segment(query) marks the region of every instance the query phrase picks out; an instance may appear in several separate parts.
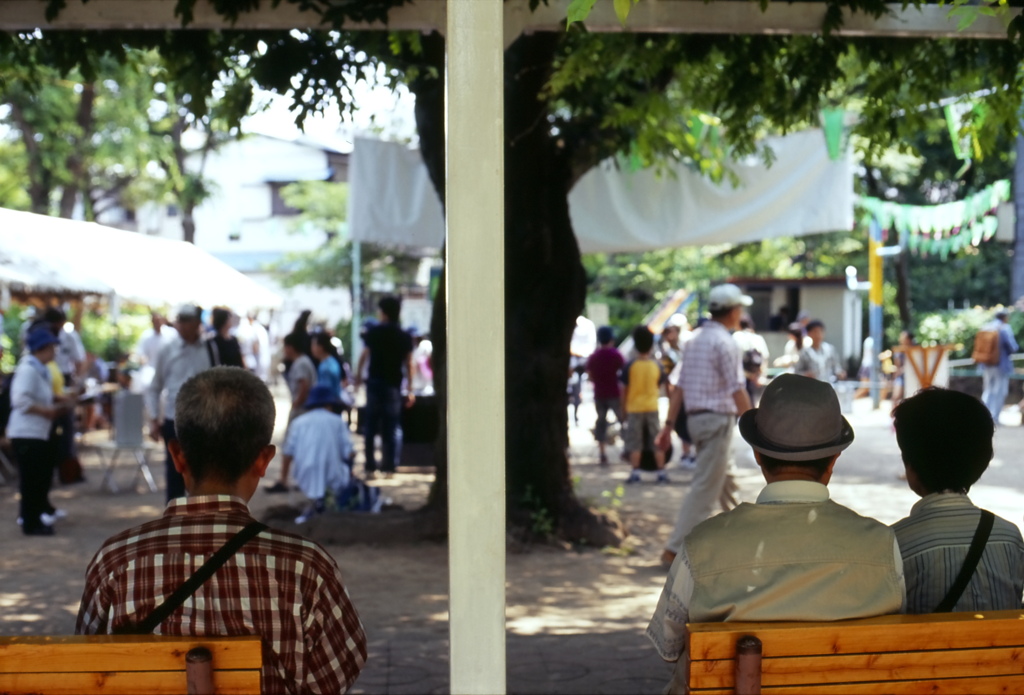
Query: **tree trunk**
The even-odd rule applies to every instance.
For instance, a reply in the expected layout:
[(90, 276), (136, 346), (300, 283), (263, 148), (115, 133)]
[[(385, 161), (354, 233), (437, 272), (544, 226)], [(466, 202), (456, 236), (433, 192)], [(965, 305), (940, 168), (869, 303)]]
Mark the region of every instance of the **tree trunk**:
[[(571, 336), (585, 300), (585, 275), (569, 216), (567, 196), (572, 176), (568, 158), (547, 128), (547, 105), (541, 97), (561, 36), (554, 32), (521, 37), (506, 51), (505, 80), (505, 211), (506, 427), (507, 505), (512, 525), (537, 532), (555, 531), (569, 540), (616, 546), (621, 539), (612, 525), (581, 506), (573, 493), (569, 472), (566, 387)], [(432, 178), (444, 201), (443, 85), (435, 79), (432, 85), (415, 83), (410, 87), (417, 97), (417, 120), (423, 156)], [(446, 411), (445, 302), (436, 300), (432, 320), (433, 361), (441, 413)], [(437, 477), (427, 504), (443, 510), (447, 494), (446, 425), (443, 421), (437, 452)], [(441, 37), (434, 36), (434, 49), (443, 48)]]
[(11, 110), (12, 117), (18, 128), (27, 156), (28, 179), (27, 186), (30, 202), (30, 209), (33, 213), (45, 215), (49, 214), (49, 201), (53, 186), (53, 176), (50, 169), (43, 160), (43, 154), (39, 144), (35, 139), (36, 131), (26, 116), (21, 104), (13, 102), (8, 104)]
[[(59, 208), (59, 216), (68, 219), (72, 217), (75, 205), (81, 192), (89, 192), (85, 168), (86, 148), (90, 150), (94, 126), (95, 83), (83, 83), (76, 116), (76, 124), (78, 128), (77, 140), (78, 144), (66, 158), (65, 165), (68, 175), (68, 181), (63, 188)], [(89, 197), (85, 195), (83, 202)], [(91, 218), (87, 214), (86, 219)]]

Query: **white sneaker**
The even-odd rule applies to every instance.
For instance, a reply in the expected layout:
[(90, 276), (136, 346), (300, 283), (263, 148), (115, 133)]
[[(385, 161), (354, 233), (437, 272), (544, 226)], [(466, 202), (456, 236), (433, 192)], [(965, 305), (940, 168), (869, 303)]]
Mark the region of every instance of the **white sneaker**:
[(44, 512), (40, 514), (40, 520), (43, 525), (48, 526), (53, 526), (57, 519), (58, 518), (56, 514), (52, 515)]
[(56, 508), (51, 516), (55, 519), (60, 520), (58, 519), (63, 519), (67, 517), (67, 513), (64, 509)]

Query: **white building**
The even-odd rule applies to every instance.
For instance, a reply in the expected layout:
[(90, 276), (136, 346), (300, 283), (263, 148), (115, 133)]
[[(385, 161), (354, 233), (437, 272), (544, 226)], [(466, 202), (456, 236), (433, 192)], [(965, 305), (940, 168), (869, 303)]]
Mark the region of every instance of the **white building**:
[[(297, 181), (348, 181), (348, 143), (321, 143), (305, 136), (290, 140), (256, 133), (228, 143), (208, 155), (202, 175), (211, 185), (212, 195), (194, 211), (195, 245), (285, 297), (284, 306), (272, 317), (260, 317), (270, 321), (272, 333), (279, 337), (288, 332), (302, 309), (312, 309), (314, 320), (323, 320), (329, 327), (352, 316), (351, 296), (346, 288), (322, 289), (309, 286), (283, 288), (266, 267), (289, 252), (315, 250), (324, 243), (326, 230), (293, 231), (293, 222), (298, 211), (286, 205), (279, 194), (284, 186)], [(138, 232), (176, 239), (182, 238), (181, 214), (175, 205), (151, 205), (141, 207), (135, 221)], [(193, 156), (189, 162), (198, 168), (198, 156)]]

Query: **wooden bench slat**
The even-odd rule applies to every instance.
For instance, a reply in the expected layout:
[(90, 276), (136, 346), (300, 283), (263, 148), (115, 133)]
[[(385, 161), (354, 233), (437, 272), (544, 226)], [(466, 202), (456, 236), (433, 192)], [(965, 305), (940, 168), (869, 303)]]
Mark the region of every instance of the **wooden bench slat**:
[[(946, 676), (953, 669), (961, 677), (979, 677), (1024, 674), (1024, 648), (1007, 647), (990, 649), (874, 654), (812, 656), (804, 657), (766, 658), (762, 660), (762, 687), (797, 684), (822, 683), (855, 683), (885, 680), (889, 682), (926, 679)], [(735, 684), (735, 660), (691, 662), (690, 683), (697, 688), (733, 688)]]
[(260, 669), (262, 662), (262, 645), (259, 636), (221, 637), (211, 638), (207, 641), (200, 637), (148, 636), (102, 636), (21, 637), (0, 637), (0, 673), (55, 673), (151, 671), (179, 671), (184, 674), (184, 656), (192, 647), (205, 646), (212, 652), (215, 670)]
[[(0, 692), (9, 695), (44, 693), (48, 695), (80, 695), (85, 692), (106, 695), (183, 695), (187, 692), (186, 676), (184, 670), (180, 672), (109, 672), (87, 673), (0, 673)], [(260, 692), (260, 670), (223, 671), (215, 670), (214, 675), (215, 692), (219, 695), (252, 695)]]
[[(689, 647), (692, 661), (731, 659), (734, 654), (737, 637), (753, 634), (763, 640), (765, 658), (791, 656), (891, 652), (906, 651), (909, 646), (922, 650), (982, 648), (997, 646), (1024, 646), (1024, 610), (980, 613), (959, 613), (924, 616), (889, 615), (873, 618), (825, 623), (786, 622), (772, 623), (743, 623), (735, 622), (690, 624)], [(945, 623), (941, 629), (936, 628), (938, 623)]]
[[(870, 683), (850, 683), (827, 685), (818, 684), (790, 686), (762, 687), (762, 695), (878, 695), (882, 693), (890, 695), (1012, 695), (1024, 692), (1024, 675), (977, 678), (935, 679), (891, 682), (885, 681), (878, 681)], [(712, 688), (691, 690), (691, 695), (734, 695), (731, 689)]]

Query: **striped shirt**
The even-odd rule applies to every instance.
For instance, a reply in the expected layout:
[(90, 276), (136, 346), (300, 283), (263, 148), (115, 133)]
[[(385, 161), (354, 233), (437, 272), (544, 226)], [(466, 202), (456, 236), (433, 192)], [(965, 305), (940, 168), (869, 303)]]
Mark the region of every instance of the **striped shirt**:
[[(980, 510), (974, 506), (966, 495), (946, 492), (927, 495), (913, 506), (909, 516), (893, 524), (904, 562), (907, 591), (907, 613), (916, 614), (933, 612), (943, 599), (959, 573), (965, 559), (980, 518)], [(1024, 541), (1016, 524), (996, 516), (991, 534), (974, 575), (954, 608), (956, 612), (1017, 609), (1021, 608), (1024, 589)]]
[(740, 348), (724, 325), (712, 319), (695, 332), (692, 339), (684, 344), (677, 386), (682, 388), (687, 412), (708, 411), (723, 414), (737, 414), (737, 408), (732, 394), (745, 389), (745, 377), (742, 371), (742, 356)]
[[(354, 683), (366, 659), (366, 639), (358, 616), (343, 585), (338, 565), (319, 545), (295, 535), (268, 528), (251, 540), (153, 632), (166, 635), (260, 635), (263, 641), (262, 691), (265, 695), (291, 693), (343, 693)], [(225, 494), (172, 499), (161, 518), (115, 535), (106, 542), (89, 565), (75, 634), (110, 634), (120, 627), (143, 620), (237, 532), (253, 520), (244, 501)]]

